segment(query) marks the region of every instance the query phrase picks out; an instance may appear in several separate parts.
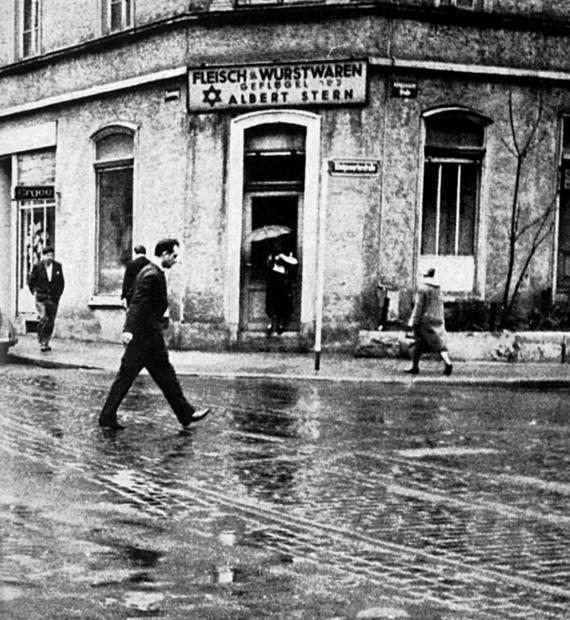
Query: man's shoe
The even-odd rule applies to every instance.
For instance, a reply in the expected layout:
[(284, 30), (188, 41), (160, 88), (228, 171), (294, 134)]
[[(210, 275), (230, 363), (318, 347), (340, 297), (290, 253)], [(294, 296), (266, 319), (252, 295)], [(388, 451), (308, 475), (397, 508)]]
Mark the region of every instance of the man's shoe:
[(125, 426), (119, 424), (116, 420), (107, 422), (109, 421), (101, 420), (100, 418), (99, 423), (100, 427), (105, 430), (119, 431), (125, 429)]
[(52, 350), (52, 348), (48, 345), (42, 345), (40, 349), (41, 352), (48, 352)]
[(414, 375), (419, 374), (419, 368), (415, 367), (412, 367), (405, 370), (404, 371), (405, 374), (412, 374)]
[(452, 374), (453, 366), (452, 364), (446, 364), (444, 369), (443, 373), (445, 376), (449, 376)]
[(206, 417), (210, 413), (210, 408), (205, 408), (194, 411), (191, 415), (190, 418), (187, 422), (183, 424), (184, 427), (188, 427), (191, 424), (199, 421)]

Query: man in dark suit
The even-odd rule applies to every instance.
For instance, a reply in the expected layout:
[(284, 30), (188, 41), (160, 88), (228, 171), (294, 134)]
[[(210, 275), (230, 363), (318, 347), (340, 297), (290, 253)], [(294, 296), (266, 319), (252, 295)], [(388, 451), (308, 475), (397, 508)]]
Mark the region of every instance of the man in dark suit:
[(128, 264), (125, 271), (123, 282), (121, 298), (127, 308), (130, 304), (134, 290), (134, 285), (136, 277), (141, 270), (150, 262), (146, 255), (146, 248), (142, 245), (138, 245), (134, 247), (134, 258)]
[(164, 394), (181, 424), (185, 427), (203, 418), (209, 413), (209, 409), (196, 410), (185, 398), (174, 370), (169, 360), (162, 332), (162, 319), (168, 306), (167, 289), (164, 270), (170, 268), (177, 262), (179, 243), (176, 239), (165, 239), (158, 242), (155, 249), (155, 261), (150, 263), (140, 271), (135, 281), (134, 293), (127, 314), (121, 340), (126, 347), (120, 367), (99, 417), (100, 426), (107, 429), (121, 430), (125, 427), (117, 422), (117, 409), (141, 370), (145, 367)]
[(35, 298), (36, 306), (39, 319), (37, 333), (41, 351), (46, 352), (51, 350), (49, 343), (53, 333), (55, 320), (57, 314), (59, 301), (64, 289), (64, 278), (61, 263), (54, 261), (54, 251), (52, 247), (46, 245), (43, 249), (43, 259), (35, 264), (28, 278), (28, 286)]

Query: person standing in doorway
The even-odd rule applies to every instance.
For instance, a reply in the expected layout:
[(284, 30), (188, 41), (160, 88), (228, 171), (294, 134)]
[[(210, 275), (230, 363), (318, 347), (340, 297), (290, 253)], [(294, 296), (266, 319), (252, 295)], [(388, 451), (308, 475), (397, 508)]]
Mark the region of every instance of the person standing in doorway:
[(50, 340), (52, 336), (60, 298), (64, 290), (65, 283), (61, 264), (54, 260), (54, 249), (50, 246), (45, 246), (42, 252), (43, 258), (34, 265), (28, 279), (28, 286), (35, 300), (39, 320), (38, 321), (37, 333), (41, 351), (46, 352), (51, 351)]
[(444, 307), (443, 297), (440, 285), (435, 278), (435, 268), (429, 268), (424, 275), (424, 280), (419, 286), (415, 296), (413, 310), (409, 322), (409, 327), (413, 332), (413, 340), (410, 350), (412, 366), (404, 372), (411, 374), (419, 374), (419, 362), (423, 352), (435, 352), (439, 354), (444, 363), (444, 375), (451, 375), (453, 367), (447, 349), (445, 340)]
[(146, 255), (146, 248), (142, 245), (136, 245), (134, 248), (134, 257), (128, 264), (125, 271), (123, 282), (121, 298), (126, 308), (130, 305), (134, 290), (134, 285), (136, 277), (141, 270), (150, 262)]
[(282, 334), (290, 319), (293, 311), (293, 289), (292, 285), (293, 271), (298, 263), (292, 252), (284, 249), (282, 239), (276, 238), (273, 242), (273, 247), (267, 259), (266, 300), (266, 313), (270, 321), (267, 330), (268, 337), (274, 332)]
[(177, 377), (169, 359), (162, 332), (162, 319), (168, 307), (165, 270), (171, 268), (178, 260), (179, 241), (168, 237), (156, 243), (154, 260), (142, 269), (136, 277), (133, 296), (127, 311), (126, 318), (121, 340), (126, 347), (118, 372), (99, 416), (99, 423), (101, 427), (112, 430), (121, 430), (125, 427), (117, 422), (117, 409), (143, 367), (147, 369), (150, 375), (162, 391), (181, 424), (185, 427), (205, 417), (209, 412), (208, 408), (197, 410), (188, 402), (183, 393)]

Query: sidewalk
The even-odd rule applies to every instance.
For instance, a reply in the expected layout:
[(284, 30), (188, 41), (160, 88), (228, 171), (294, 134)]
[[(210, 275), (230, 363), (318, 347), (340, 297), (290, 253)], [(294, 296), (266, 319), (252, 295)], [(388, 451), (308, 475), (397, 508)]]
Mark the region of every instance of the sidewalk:
[[(570, 387), (570, 365), (557, 363), (456, 362), (452, 377), (445, 377), (441, 375), (442, 366), (440, 362), (428, 360), (422, 363), (421, 374), (412, 378), (402, 372), (408, 365), (407, 360), (395, 359), (355, 358), (348, 355), (322, 353), (320, 371), (314, 370), (314, 354), (180, 351), (170, 351), (170, 359), (179, 375), (234, 378), (262, 378), (359, 382), (437, 384), (482, 385), (501, 385), (539, 387)], [(53, 351), (41, 354), (35, 335), (19, 335), (17, 344), (9, 349), (8, 362), (36, 365), (47, 368), (78, 368), (104, 370), (116, 373), (124, 349), (120, 344), (53, 339), (52, 343)]]

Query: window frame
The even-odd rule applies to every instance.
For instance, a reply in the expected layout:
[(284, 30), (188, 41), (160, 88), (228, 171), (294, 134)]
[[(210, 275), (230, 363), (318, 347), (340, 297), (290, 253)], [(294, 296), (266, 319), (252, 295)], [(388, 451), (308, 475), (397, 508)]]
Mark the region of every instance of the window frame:
[[(422, 113), (421, 170), (418, 198), (416, 249), (416, 265), (419, 273), (429, 267), (435, 267), (441, 278), (444, 292), (458, 296), (472, 297), (482, 294), (484, 287), (484, 265), (486, 254), (484, 243), (485, 235), (485, 219), (484, 194), (486, 186), (486, 168), (485, 164), (487, 129), (492, 120), (469, 108), (453, 105), (429, 110)], [(454, 222), (455, 230), (454, 254), (440, 254), (438, 239), (427, 247), (435, 247), (435, 254), (422, 253), (424, 245), (424, 229), (425, 190), (427, 175), (427, 165), (432, 163), (475, 165), (476, 169), (473, 209), (472, 254), (457, 254), (457, 236), (460, 231), (459, 221)], [(430, 123), (438, 123), (438, 116), (444, 129), (449, 120), (445, 115), (456, 115), (464, 118), (471, 123), (475, 122), (480, 128), (480, 140), (467, 145), (462, 138), (464, 134), (457, 132), (458, 140), (456, 146), (446, 140), (442, 142), (428, 142), (428, 127)], [(439, 239), (439, 221), (436, 230)], [(461, 190), (460, 186), (456, 186), (456, 193)], [(431, 130), (437, 130), (436, 124)]]
[[(102, 33), (107, 34), (113, 34), (127, 30), (134, 27), (135, 19), (134, 20), (135, 10), (135, 0), (101, 0)], [(113, 5), (120, 5), (120, 25), (116, 27), (113, 26)]]
[[(481, 161), (475, 158), (427, 156), (424, 161), (424, 189), (425, 187), (426, 163), (438, 164), (436, 208), (435, 233), (434, 245), (435, 253), (431, 254), (422, 252), (424, 227), (423, 222), (425, 211), (424, 197), (422, 195), (422, 222), (420, 242), (420, 254), (424, 256), (431, 255), (439, 257), (476, 256), (477, 223), (479, 218), (479, 202), (481, 179)], [(441, 191), (442, 177), (442, 167), (446, 164), (457, 164), (457, 179), (455, 195), (454, 252), (445, 254), (440, 253), (440, 228), (442, 195)], [(461, 206), (460, 201), (462, 176), (462, 165), (476, 165), (476, 182), (473, 213), (472, 214), (474, 223), (473, 232), (473, 250), (471, 254), (459, 253), (460, 238)]]
[[(18, 46), (17, 44), (19, 58), (24, 59), (30, 58), (41, 54), (41, 35), (42, 13), (42, 0), (19, 0), (18, 5)], [(30, 29), (26, 29), (26, 16), (28, 3), (31, 13), (30, 19), (31, 25)], [(30, 44), (27, 50), (25, 40), (26, 34), (30, 34)]]
[[(93, 296), (89, 304), (92, 307), (104, 306), (109, 307), (122, 307), (120, 299), (120, 288), (114, 293), (101, 291), (101, 275), (100, 271), (101, 261), (100, 235), (101, 211), (100, 205), (101, 193), (101, 186), (100, 181), (102, 173), (117, 170), (131, 170), (132, 185), (131, 190), (131, 233), (130, 246), (132, 246), (134, 235), (135, 193), (136, 181), (136, 161), (137, 127), (131, 123), (114, 123), (99, 130), (91, 136), (93, 155), (93, 170), (95, 205), (95, 225), (93, 279)], [(97, 159), (97, 147), (100, 140), (119, 134), (127, 135), (132, 138), (131, 156), (123, 157)]]

